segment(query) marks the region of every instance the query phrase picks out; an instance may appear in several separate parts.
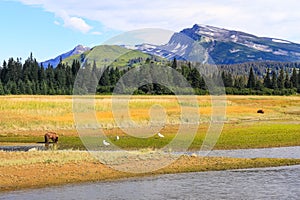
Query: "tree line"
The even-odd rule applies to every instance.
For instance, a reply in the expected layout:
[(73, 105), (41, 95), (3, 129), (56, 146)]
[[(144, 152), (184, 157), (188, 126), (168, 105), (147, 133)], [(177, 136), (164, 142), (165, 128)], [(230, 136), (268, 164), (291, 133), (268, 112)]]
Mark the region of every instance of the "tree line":
[[(57, 95), (69, 95), (73, 94), (74, 83), (79, 70), (84, 75), (75, 83), (80, 85), (84, 93), (111, 94), (121, 77), (133, 68), (129, 66), (109, 67), (97, 66), (95, 61), (82, 64), (78, 61), (74, 60), (71, 65), (60, 62), (56, 68), (50, 65), (46, 66), (40, 65), (32, 55), (22, 63), (19, 58), (15, 59), (11, 58), (4, 62), (0, 68), (0, 95), (18, 94)], [(300, 92), (300, 78), (299, 63), (293, 63), (267, 62), (247, 63), (234, 65), (222, 65), (218, 66), (219, 71), (208, 75), (200, 74), (196, 67), (192, 63), (184, 61), (178, 61), (176, 59), (162, 63), (167, 66), (175, 70), (184, 77), (198, 95), (209, 94), (207, 83), (208, 80), (222, 80), (222, 84), (217, 85), (221, 88), (223, 83), (227, 94), (234, 94), (245, 95), (249, 94), (266, 95), (290, 95)], [(156, 83), (148, 83), (134, 90), (134, 94), (173, 94), (172, 89)], [(147, 60), (139, 59), (141, 67), (148, 66), (157, 67), (161, 67), (162, 64), (148, 58)], [(179, 80), (175, 74), (170, 73), (168, 76), (175, 82)], [(211, 66), (203, 65), (202, 68), (207, 69)], [(137, 80), (140, 77), (130, 77)], [(146, 74), (145, 76), (152, 78)], [(154, 75), (159, 77), (159, 74)]]

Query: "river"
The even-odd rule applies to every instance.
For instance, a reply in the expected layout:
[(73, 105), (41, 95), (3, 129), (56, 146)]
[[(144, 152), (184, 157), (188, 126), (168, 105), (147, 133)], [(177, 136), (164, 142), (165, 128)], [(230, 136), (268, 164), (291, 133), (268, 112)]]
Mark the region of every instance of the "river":
[(223, 157), (244, 158), (289, 158), (300, 159), (300, 146), (291, 146), (293, 147), (288, 147), (268, 148), (250, 149), (246, 149), (226, 150), (214, 150), (208, 153), (204, 152), (198, 152), (199, 155), (204, 155), (216, 157)]
[(248, 199), (299, 199), (300, 195), (300, 166), (298, 166), (237, 170), (191, 173), (163, 175), (145, 178), (128, 179), (119, 181), (88, 183), (89, 184), (79, 184), (39, 189), (18, 191), (1, 194), (0, 199), (16, 200), (23, 199), (41, 199), (45, 200), (58, 199), (62, 200), (73, 199), (102, 199), (106, 200), (113, 199), (139, 199), (143, 200), (156, 199)]
[[(5, 199), (11, 200), (26, 199), (41, 199), (45, 200), (58, 199), (143, 199), (210, 199), (299, 199), (300, 195), (300, 164), (299, 166), (281, 167), (253, 169), (192, 173), (165, 175), (143, 178), (138, 178), (115, 181), (68, 185), (63, 186), (3, 193), (0, 194), (0, 200)], [(266, 157), (271, 158), (300, 158), (300, 147), (283, 147), (279, 148), (255, 149), (223, 150), (216, 150), (209, 153), (208, 156), (218, 156), (244, 158)], [(198, 152), (198, 154), (207, 154), (204, 152)]]

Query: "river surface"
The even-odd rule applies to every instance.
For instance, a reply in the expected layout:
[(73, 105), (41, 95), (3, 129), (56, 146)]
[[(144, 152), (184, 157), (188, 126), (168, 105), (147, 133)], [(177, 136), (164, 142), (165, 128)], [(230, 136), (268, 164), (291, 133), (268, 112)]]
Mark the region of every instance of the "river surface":
[[(195, 153), (201, 156), (223, 157), (244, 158), (291, 158), (300, 159), (300, 146), (293, 146), (291, 147), (285, 147), (271, 148), (249, 149), (226, 150), (215, 150), (207, 152), (206, 151), (190, 152), (176, 152), (176, 154), (190, 154)], [(34, 144), (31, 145), (25, 144), (21, 145), (13, 146), (0, 146), (0, 151), (20, 151), (41, 150), (46, 150), (44, 144), (38, 144), (40, 145)]]
[(202, 199), (290, 199), (300, 199), (300, 166), (299, 166), (281, 167), (257, 169), (236, 170), (208, 172), (191, 173), (164, 175), (145, 178), (128, 179), (119, 181), (90, 183), (86, 184), (69, 185), (57, 187), (53, 187), (41, 189), (27, 190), (0, 194), (0, 199), (16, 200), (23, 199), (40, 199), (47, 200), (58, 199), (62, 200), (77, 199), (98, 199), (102, 200), (119, 199), (125, 199), (132, 200), (139, 199), (143, 200), (160, 199), (193, 199), (197, 200)]
[(227, 150), (214, 150), (208, 153), (204, 152), (198, 152), (199, 155), (215, 156), (239, 158), (291, 158), (300, 159), (300, 146), (293, 146), (291, 147), (268, 148), (252, 149), (247, 149)]
[[(71, 199), (139, 199), (145, 200), (152, 199), (235, 199), (300, 199), (300, 164), (299, 166), (252, 169), (211, 172), (189, 173), (182, 174), (164, 175), (146, 178), (138, 178), (107, 182), (102, 182), (82, 184), (69, 185), (39, 189), (27, 190), (5, 193), (0, 193), (0, 200), (5, 199), (11, 200), (26, 199), (41, 199), (45, 200), (58, 199), (66, 200)], [(274, 158), (300, 158), (300, 147), (283, 147), (281, 148), (253, 149), (225, 150), (216, 150), (209, 153), (208, 156), (218, 156), (244, 158), (255, 158), (259, 157)], [(198, 152), (201, 156), (207, 152)]]

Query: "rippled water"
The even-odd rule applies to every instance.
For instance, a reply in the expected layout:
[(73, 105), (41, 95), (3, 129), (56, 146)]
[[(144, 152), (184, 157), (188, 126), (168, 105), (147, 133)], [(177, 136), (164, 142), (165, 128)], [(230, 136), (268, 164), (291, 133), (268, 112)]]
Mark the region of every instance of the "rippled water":
[[(197, 154), (203, 156), (223, 157), (244, 158), (291, 158), (300, 159), (300, 146), (294, 146), (290, 147), (268, 148), (252, 149), (248, 149), (226, 150), (215, 150), (208, 152), (204, 151), (194, 152)], [(27, 151), (32, 149), (41, 150), (46, 150), (46, 149), (44, 145), (20, 145), (18, 146), (0, 146), (0, 151)], [(178, 152), (175, 154), (192, 154), (192, 152)]]
[(299, 199), (300, 195), (300, 166), (294, 166), (290, 167), (279, 167), (275, 168), (253, 169), (228, 171), (206, 172), (181, 174), (165, 175), (148, 178), (131, 179), (127, 180), (108, 182), (103, 182), (65, 186), (15, 192), (3, 194), (0, 199), (18, 200), (19, 199), (41, 199), (45, 200), (52, 199), (119, 199), (140, 199), (144, 200), (153, 199), (244, 199)]
[(32, 149), (37, 150), (44, 150), (46, 149), (44, 145), (20, 145), (16, 146), (0, 146), (0, 151), (25, 151), (34, 150)]
[[(294, 146), (292, 147), (287, 147), (271, 148), (251, 149), (247, 149), (227, 150), (215, 150), (208, 153), (208, 156), (220, 156), (224, 157), (245, 158), (291, 158), (300, 159), (300, 146)], [(205, 152), (199, 152), (200, 155), (205, 154), (206, 156)]]

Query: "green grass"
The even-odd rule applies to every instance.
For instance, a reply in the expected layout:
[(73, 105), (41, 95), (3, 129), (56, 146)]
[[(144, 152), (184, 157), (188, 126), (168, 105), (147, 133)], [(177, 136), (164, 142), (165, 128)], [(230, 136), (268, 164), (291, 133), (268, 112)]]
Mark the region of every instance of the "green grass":
[[(296, 124), (281, 124), (254, 123), (250, 124), (226, 124), (214, 148), (215, 149), (236, 149), (259, 148), (289, 146), (296, 146), (300, 145), (300, 125)], [(109, 141), (122, 149), (134, 150), (146, 148), (159, 149), (169, 144), (175, 135), (170, 133), (164, 133), (165, 138), (159, 138), (155, 136), (146, 139), (127, 136), (121, 136), (121, 138), (118, 142), (115, 138), (115, 135), (111, 135), (107, 136)], [(61, 136), (59, 139), (59, 149), (78, 149), (83, 150), (85, 148), (79, 137), (75, 136)], [(43, 137), (30, 136), (7, 135), (9, 136), (0, 136), (0, 142), (22, 143), (43, 142)], [(200, 130), (197, 134), (189, 149), (192, 150), (199, 150), (202, 144), (206, 134), (204, 130)], [(104, 148), (102, 144), (102, 139), (97, 137), (98, 138), (92, 138), (93, 144), (99, 148)], [(180, 142), (186, 142), (184, 137)], [(177, 148), (181, 148), (180, 144)], [(104, 147), (108, 149), (110, 147)]]
[(280, 124), (258, 123), (246, 125), (244, 124), (241, 125), (225, 127), (217, 143), (216, 148), (221, 149), (227, 149), (250, 148), (278, 147), (283, 146), (296, 146), (300, 145), (300, 124)]

